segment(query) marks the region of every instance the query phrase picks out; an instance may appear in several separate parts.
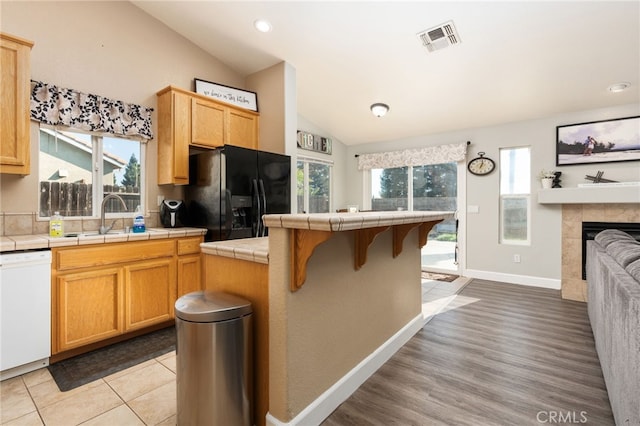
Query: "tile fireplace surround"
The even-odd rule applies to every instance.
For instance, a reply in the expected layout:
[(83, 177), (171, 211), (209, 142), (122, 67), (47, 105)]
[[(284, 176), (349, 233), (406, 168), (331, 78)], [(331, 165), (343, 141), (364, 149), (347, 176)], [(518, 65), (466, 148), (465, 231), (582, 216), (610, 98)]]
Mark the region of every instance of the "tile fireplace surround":
[(562, 250), (561, 293), (563, 298), (573, 300), (587, 302), (587, 282), (581, 278), (582, 272), (582, 222), (631, 222), (640, 223), (640, 203), (609, 203), (605, 204), (562, 204)]

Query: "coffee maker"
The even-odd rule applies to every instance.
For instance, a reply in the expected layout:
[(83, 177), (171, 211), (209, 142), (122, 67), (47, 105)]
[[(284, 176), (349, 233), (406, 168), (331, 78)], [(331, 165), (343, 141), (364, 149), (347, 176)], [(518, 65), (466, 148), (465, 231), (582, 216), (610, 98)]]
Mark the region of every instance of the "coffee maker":
[(160, 207), (160, 217), (162, 225), (166, 228), (182, 227), (184, 223), (185, 210), (185, 206), (183, 201), (179, 200), (163, 200)]

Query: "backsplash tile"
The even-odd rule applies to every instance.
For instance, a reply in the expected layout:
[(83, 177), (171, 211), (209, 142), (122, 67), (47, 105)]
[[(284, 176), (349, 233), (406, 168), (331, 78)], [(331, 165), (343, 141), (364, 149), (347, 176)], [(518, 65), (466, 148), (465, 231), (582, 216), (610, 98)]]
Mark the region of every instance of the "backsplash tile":
[[(34, 214), (32, 224), (33, 222), (33, 233), (36, 234), (48, 234), (49, 232), (49, 221), (37, 220), (37, 214)], [(66, 228), (65, 231), (66, 233)]]
[[(38, 213), (12, 213), (0, 212), (0, 236), (32, 235), (45, 234), (49, 234), (49, 222), (39, 218)], [(77, 219), (72, 219), (64, 218), (64, 233), (74, 233), (98, 231), (101, 223), (100, 219), (89, 218)], [(145, 217), (145, 226), (148, 228), (154, 228), (161, 227), (161, 223), (158, 211), (150, 211), (148, 217)], [(133, 218), (117, 218), (113, 228), (115, 230), (123, 230), (127, 227), (132, 227)], [(108, 226), (114, 219), (109, 219), (104, 221)]]
[(29, 235), (33, 234), (33, 213), (20, 214), (22, 213), (5, 213), (4, 222), (4, 235), (8, 236), (17, 235)]

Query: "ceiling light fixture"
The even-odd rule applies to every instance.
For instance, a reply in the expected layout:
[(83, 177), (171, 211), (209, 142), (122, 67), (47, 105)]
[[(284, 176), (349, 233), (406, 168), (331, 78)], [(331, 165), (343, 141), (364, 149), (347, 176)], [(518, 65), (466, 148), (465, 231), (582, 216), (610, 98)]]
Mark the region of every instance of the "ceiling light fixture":
[(262, 19), (257, 19), (259, 20), (254, 21), (254, 27), (260, 32), (261, 32), (265, 33), (271, 31), (272, 27), (270, 23), (266, 20)]
[(381, 117), (385, 115), (389, 111), (389, 107), (387, 104), (381, 103), (373, 103), (370, 108), (372, 113), (377, 117)]
[(616, 93), (621, 92), (625, 90), (630, 87), (631, 84), (627, 82), (619, 82), (621, 83), (612, 84), (612, 85), (608, 87), (608, 90), (613, 93)]

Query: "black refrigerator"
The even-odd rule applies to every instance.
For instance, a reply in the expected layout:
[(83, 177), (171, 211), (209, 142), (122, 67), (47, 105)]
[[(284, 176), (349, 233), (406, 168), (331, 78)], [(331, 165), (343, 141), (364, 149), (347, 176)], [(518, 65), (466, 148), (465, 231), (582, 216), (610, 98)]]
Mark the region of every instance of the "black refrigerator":
[(195, 227), (207, 228), (206, 241), (212, 241), (267, 236), (268, 232), (262, 220), (263, 214), (289, 214), (291, 209), (291, 161), (290, 156), (226, 145), (218, 149), (190, 155), (189, 168), (189, 183), (185, 188), (185, 198), (188, 225)]

